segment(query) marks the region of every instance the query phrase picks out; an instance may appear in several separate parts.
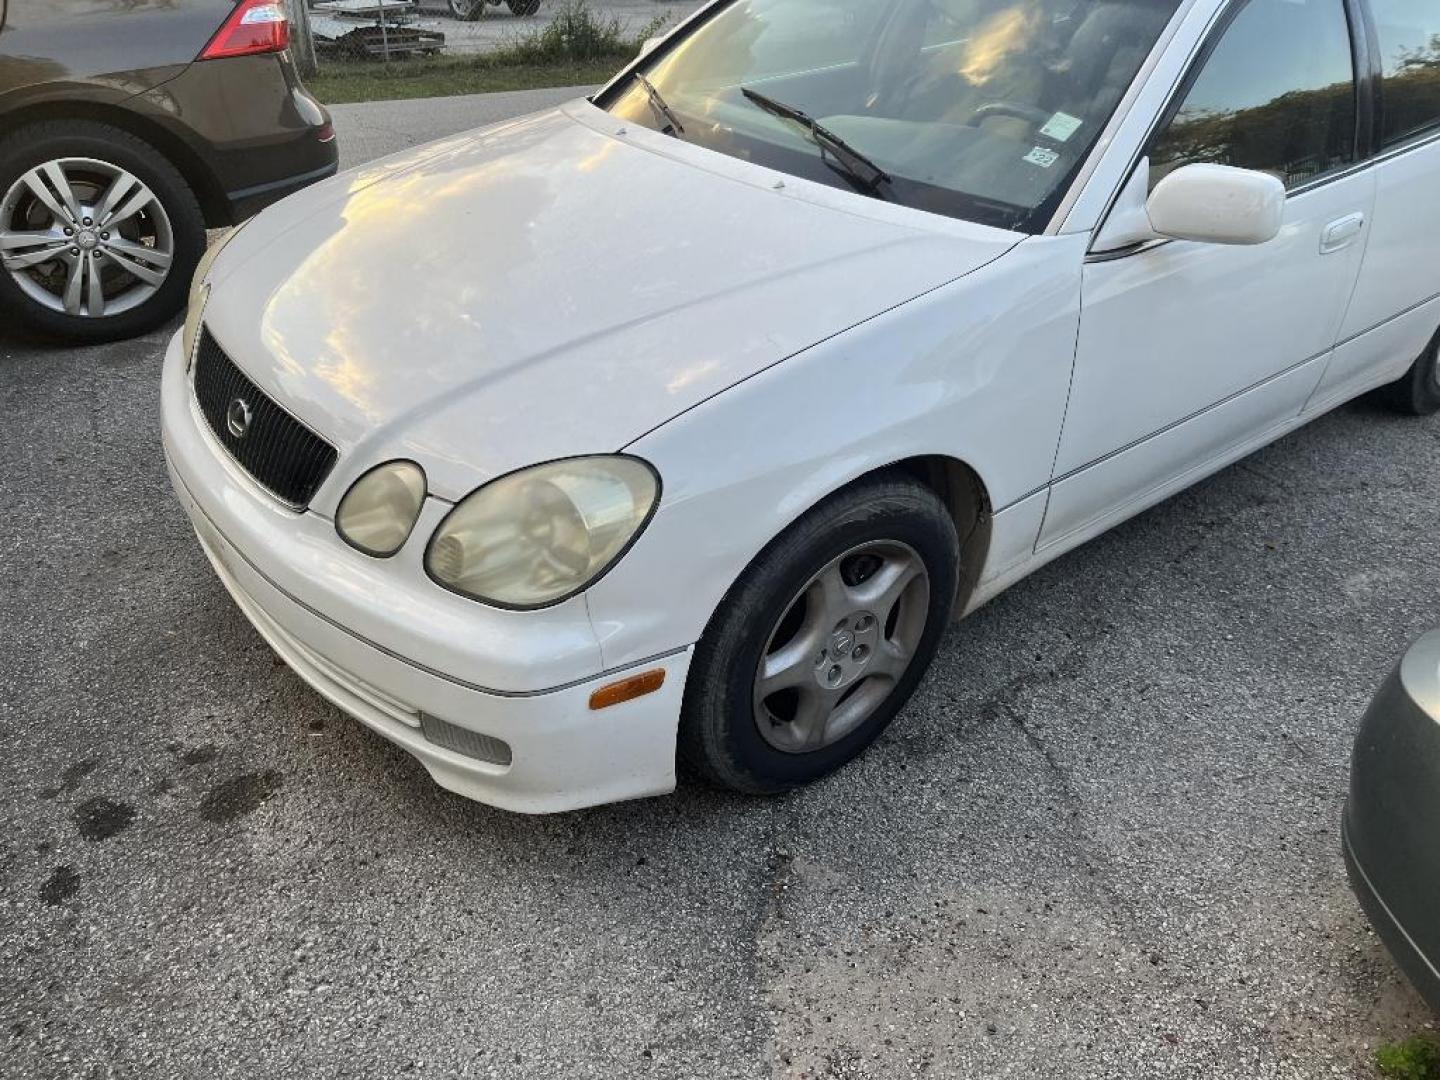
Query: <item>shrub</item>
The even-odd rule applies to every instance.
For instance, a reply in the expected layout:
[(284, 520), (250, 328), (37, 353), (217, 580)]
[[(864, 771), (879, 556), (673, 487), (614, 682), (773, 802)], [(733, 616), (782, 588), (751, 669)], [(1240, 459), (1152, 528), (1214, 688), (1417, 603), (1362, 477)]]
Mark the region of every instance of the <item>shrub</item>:
[(1377, 1068), (1381, 1075), (1392, 1080), (1440, 1080), (1440, 1042), (1430, 1035), (1419, 1035), (1400, 1042), (1383, 1046), (1376, 1051), (1375, 1059)]
[(641, 43), (664, 26), (666, 19), (663, 15), (654, 19), (636, 35), (627, 35), (618, 16), (596, 16), (589, 7), (588, 0), (563, 0), (547, 24), (513, 40), (500, 51), (506, 62), (538, 64), (589, 62), (633, 57), (638, 51)]

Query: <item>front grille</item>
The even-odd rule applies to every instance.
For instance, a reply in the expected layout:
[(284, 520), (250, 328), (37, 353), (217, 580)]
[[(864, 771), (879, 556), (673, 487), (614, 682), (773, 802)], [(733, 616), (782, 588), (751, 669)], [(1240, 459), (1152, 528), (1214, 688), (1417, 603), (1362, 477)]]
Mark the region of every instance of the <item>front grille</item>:
[(233, 363), (206, 328), (202, 331), (195, 358), (194, 387), (197, 401), (213, 433), (230, 454), (260, 485), (284, 502), (299, 510), (307, 506), (337, 460), (337, 450), (270, 399)]

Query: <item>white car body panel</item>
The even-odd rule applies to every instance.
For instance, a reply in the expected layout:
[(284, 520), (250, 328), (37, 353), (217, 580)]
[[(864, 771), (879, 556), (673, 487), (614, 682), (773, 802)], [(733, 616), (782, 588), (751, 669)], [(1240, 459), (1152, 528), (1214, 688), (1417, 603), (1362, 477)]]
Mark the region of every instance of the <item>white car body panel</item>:
[[(621, 125), (585, 103), (446, 144), (415, 167), (351, 191), (314, 193), (310, 214), (281, 231), (246, 229), (216, 263), (213, 280), (226, 296), (205, 318), (213, 335), (253, 381), (338, 446), (346, 465), (408, 456), (425, 462), (432, 493), (455, 500), (493, 477), (539, 461), (617, 448), (671, 417), (819, 340), (986, 264), (1015, 244), (1017, 235), (962, 223), (941, 232), (904, 223), (877, 202), (878, 213), (838, 213), (800, 194), (694, 167), (613, 132)], [(586, 111), (608, 131), (577, 120)], [(683, 146), (651, 131), (648, 139)]]
[[(932, 293), (749, 380), (626, 448), (656, 465), (668, 485), (660, 510), (629, 556), (589, 591), (591, 610), (608, 664), (625, 663), (647, 651), (651, 640), (695, 640), (728, 586), (765, 545), (803, 512), (859, 476), (904, 459), (938, 453), (966, 462), (985, 479), (993, 509), (1003, 510), (1046, 485), (1070, 382), (1079, 309), (1078, 272), (1086, 244), (1081, 237), (1035, 237), (969, 278)], [(1023, 534), (1028, 517), (1000, 514), (993, 523), (1000, 547), (1034, 547), (1035, 533)], [(697, 454), (693, 448), (725, 446), (724, 454)], [(981, 314), (976, 319), (956, 317), (966, 308)], [(688, 598), (684, 606), (666, 602), (677, 595)], [(1022, 535), (1004, 535), (1014, 521)], [(665, 557), (665, 552), (686, 552), (684, 559)], [(1015, 318), (987, 317), (1004, 311)]]
[[(987, 498), (962, 599), (968, 612), (1051, 559), (1349, 398), (1401, 376), (1440, 323), (1440, 137), (1290, 194), (1280, 237), (1252, 248), (1162, 242), (1100, 257), (1091, 245), (1164, 108), (1222, 9), (1221, 0), (1187, 0), (1046, 231), (1026, 237), (898, 206), (780, 173), (622, 122), (587, 102), (418, 148), (316, 186), (271, 208), (235, 237), (214, 264), (205, 324), (243, 372), (337, 447), (340, 461), (304, 513), (280, 507), (227, 455), (197, 410), (178, 334), (167, 352), (163, 382), (164, 441), (176, 489), (225, 585), (274, 648), (324, 694), (418, 758), (445, 787), (511, 809), (539, 813), (671, 790), (677, 724), (692, 649), (736, 577), (802, 513), (857, 478), (907, 458), (944, 458), (974, 470)], [(492, 477), (557, 457), (623, 451), (646, 459), (663, 479), (659, 508), (632, 548), (583, 593), (540, 611), (505, 611), (446, 592), (425, 574), (423, 548), (452, 503)], [(349, 484), (375, 465), (398, 456), (421, 462), (431, 489), (414, 532), (394, 558), (375, 560), (342, 543), (330, 518)], [(431, 745), (406, 717), (423, 712), (509, 743), (513, 765), (489, 766)], [(588, 707), (591, 690), (649, 668), (666, 671), (663, 689), (607, 711)], [(1332, 253), (1320, 254), (1323, 230), (1355, 213), (1365, 224)]]
[(1360, 277), (1339, 334), (1341, 341), (1315, 395), (1317, 406), (1337, 403), (1370, 387), (1402, 376), (1410, 358), (1419, 354), (1436, 327), (1435, 306), (1440, 297), (1440, 256), (1435, 243), (1440, 231), (1440, 138), (1433, 138), (1423, 146), (1405, 149), (1371, 167), (1376, 186), (1375, 205)]
[[(689, 662), (689, 649), (666, 658), (667, 683), (656, 693), (595, 713), (586, 704), (594, 685), (586, 683), (532, 695), (492, 694), (422, 669), (365, 641), (312, 610), (268, 580), (216, 529), (176, 476), (176, 489), (191, 515), (204, 550), (226, 588), (263, 637), (294, 670), (332, 702), (417, 758), (441, 787), (519, 813), (549, 813), (617, 800), (668, 793), (675, 787), (675, 723)], [(429, 742), (419, 728), (421, 711), (505, 741), (514, 754), (510, 766), (483, 763)]]
[(1056, 497), (1041, 540), (1044, 546), (1127, 503), (1126, 492), (1138, 496), (1190, 471), (1192, 466), (1300, 413), (1319, 381), (1355, 284), (1361, 261), (1363, 231), (1339, 249), (1322, 255), (1320, 234), (1331, 223), (1357, 213), (1367, 219), (1373, 207), (1373, 174), (1363, 171), (1288, 198), (1280, 236), (1252, 247), (1173, 241), (1127, 257), (1089, 262), (1083, 272), (1084, 311), (1069, 409), (1056, 462)]
[(589, 623), (583, 596), (538, 612), (512, 613), (485, 607), (435, 586), (422, 567), (423, 540), (449, 509), (449, 504), (429, 498), (409, 542), (392, 559), (376, 560), (338, 541), (333, 522), (316, 512), (294, 513), (259, 491), (210, 434), (194, 402), (178, 334), (167, 349), (162, 386), (165, 451), (184, 490), (183, 497), (199, 501), (210, 523), (262, 575), (276, 587), (376, 647), (481, 689), (499, 693), (523, 693), (545, 690), (592, 676), (602, 671), (599, 647)]

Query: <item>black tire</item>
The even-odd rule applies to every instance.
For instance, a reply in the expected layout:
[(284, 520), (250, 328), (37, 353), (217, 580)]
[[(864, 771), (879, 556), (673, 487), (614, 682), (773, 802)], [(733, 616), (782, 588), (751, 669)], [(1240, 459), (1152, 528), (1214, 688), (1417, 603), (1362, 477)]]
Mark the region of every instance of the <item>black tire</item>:
[(513, 15), (523, 17), (531, 16), (537, 13), (541, 4), (541, 0), (507, 0), (508, 6)]
[[(878, 737), (910, 698), (937, 650), (952, 610), (960, 566), (960, 550), (954, 522), (942, 501), (928, 488), (902, 473), (890, 472), (862, 480), (815, 507), (784, 532), (753, 561), (720, 603), (695, 651), (684, 696), (678, 743), (680, 761), (708, 782), (750, 794), (777, 794), (820, 778), (857, 757)], [(929, 576), (928, 617), (907, 669), (866, 719), (837, 742), (814, 751), (788, 752), (776, 748), (761, 734), (753, 697), (757, 670), (773, 629), (795, 597), (821, 568), (861, 544), (886, 541), (908, 545), (921, 559)]]
[(0, 199), (25, 172), (45, 162), (68, 157), (94, 159), (126, 170), (150, 188), (168, 216), (174, 243), (173, 257), (165, 279), (145, 302), (117, 314), (92, 317), (49, 309), (22, 290), (8, 271), (0, 270), (0, 310), (41, 333), (73, 341), (100, 342), (136, 336), (158, 327), (179, 313), (185, 305), (193, 272), (207, 245), (205, 222), (195, 194), (178, 171), (154, 147), (127, 132), (107, 124), (88, 121), (52, 121), (23, 126), (0, 141)]
[(1403, 413), (1419, 416), (1431, 415), (1440, 410), (1440, 331), (1437, 331), (1422, 354), (1402, 379), (1381, 389), (1381, 396), (1391, 407)]

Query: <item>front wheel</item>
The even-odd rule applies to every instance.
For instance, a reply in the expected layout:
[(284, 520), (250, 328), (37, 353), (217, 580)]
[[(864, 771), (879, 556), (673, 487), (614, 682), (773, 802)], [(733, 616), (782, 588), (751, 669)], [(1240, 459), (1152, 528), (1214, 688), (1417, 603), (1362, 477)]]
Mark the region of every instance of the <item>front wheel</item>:
[(149, 145), (124, 131), (99, 122), (43, 122), (19, 129), (0, 143), (0, 310), (44, 333), (79, 341), (106, 341), (146, 332), (175, 315), (184, 305), (191, 276), (206, 246), (205, 225), (197, 200), (181, 175)]
[(696, 649), (687, 684), (678, 745), (683, 760), (710, 781), (747, 793), (775, 793), (815, 780), (852, 760), (873, 742), (907, 702), (934, 655), (951, 612), (959, 573), (959, 543), (952, 517), (932, 490), (901, 474), (885, 474), (855, 484), (810, 511), (761, 553), (723, 600)]
[(508, 6), (513, 15), (517, 16), (526, 17), (534, 15), (540, 8), (541, 0), (508, 0)]
[(1381, 392), (1390, 405), (1400, 411), (1419, 416), (1430, 415), (1440, 410), (1440, 331), (1437, 332), (1424, 351), (1404, 377), (1395, 383), (1383, 388)]

